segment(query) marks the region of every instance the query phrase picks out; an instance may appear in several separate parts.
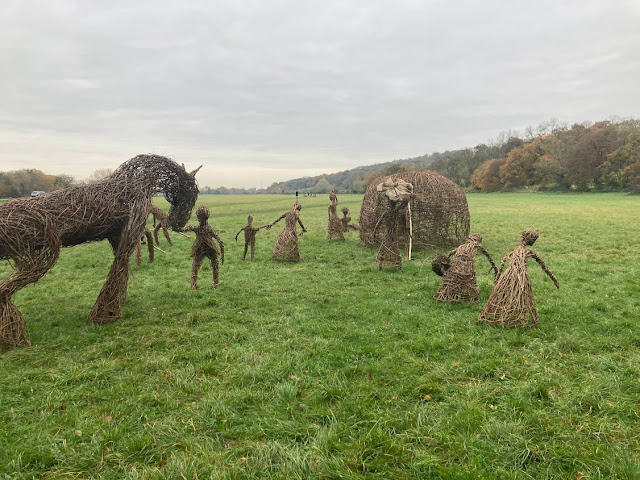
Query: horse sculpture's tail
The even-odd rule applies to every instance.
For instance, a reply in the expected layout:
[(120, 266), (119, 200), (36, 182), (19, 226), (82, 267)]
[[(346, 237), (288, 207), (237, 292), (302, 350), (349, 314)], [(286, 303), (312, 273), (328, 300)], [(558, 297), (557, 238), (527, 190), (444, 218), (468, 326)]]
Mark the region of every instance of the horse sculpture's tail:
[(40, 279), (56, 263), (61, 247), (61, 240), (50, 217), (37, 209), (29, 208), (29, 204), (18, 201), (7, 203), (2, 207), (3, 211), (0, 217), (0, 259), (6, 259), (11, 258), (14, 262), (14, 270), (11, 275), (0, 284), (0, 348), (9, 346), (30, 345), (26, 331), (24, 319), (19, 311), (11, 301), (11, 297), (21, 288)]

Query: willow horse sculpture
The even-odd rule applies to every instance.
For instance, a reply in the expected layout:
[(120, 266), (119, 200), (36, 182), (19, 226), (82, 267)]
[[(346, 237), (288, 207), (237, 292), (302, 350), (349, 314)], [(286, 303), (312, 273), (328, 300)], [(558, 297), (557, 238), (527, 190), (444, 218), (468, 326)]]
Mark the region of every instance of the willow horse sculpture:
[(0, 347), (29, 345), (24, 319), (10, 299), (20, 289), (40, 279), (56, 262), (61, 248), (104, 239), (108, 240), (114, 253), (114, 259), (106, 280), (89, 315), (89, 320), (98, 324), (113, 322), (122, 316), (122, 305), (126, 296), (129, 270), (129, 260), (144, 233), (146, 220), (150, 210), (151, 198), (160, 191), (171, 205), (168, 216), (169, 225), (176, 231), (182, 228), (188, 220), (197, 199), (198, 189), (195, 174), (199, 168), (190, 173), (171, 159), (157, 155), (148, 154), (137, 156), (124, 163), (109, 177), (97, 183), (69, 188), (34, 198), (17, 199), (0, 206), (0, 260), (13, 260), (14, 270), (0, 285)]

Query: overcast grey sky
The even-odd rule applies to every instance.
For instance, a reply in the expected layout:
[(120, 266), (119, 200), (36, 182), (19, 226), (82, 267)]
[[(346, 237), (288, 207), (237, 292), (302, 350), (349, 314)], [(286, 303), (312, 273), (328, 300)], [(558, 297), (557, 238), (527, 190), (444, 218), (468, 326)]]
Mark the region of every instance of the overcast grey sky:
[(113, 168), (139, 153), (165, 154), (190, 168), (205, 164), (198, 176), (200, 186), (266, 187), (273, 182), (485, 143), (505, 130), (521, 130), (553, 118), (567, 123), (600, 120), (615, 116), (638, 116), (640, 109), (640, 0), (588, 0), (570, 1), (460, 0), (307, 0), (3, 0), (0, 21), (0, 172), (30, 167), (83, 179), (99, 168)]

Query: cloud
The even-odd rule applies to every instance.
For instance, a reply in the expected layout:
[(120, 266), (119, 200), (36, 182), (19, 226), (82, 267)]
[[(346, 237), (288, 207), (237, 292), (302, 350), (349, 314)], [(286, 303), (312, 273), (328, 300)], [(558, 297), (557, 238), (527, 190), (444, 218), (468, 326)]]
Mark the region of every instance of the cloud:
[(0, 81), (0, 171), (31, 166), (48, 172), (87, 176), (95, 164), (112, 168), (138, 153), (157, 151), (189, 164), (207, 161), (199, 176), (207, 185), (250, 186), (298, 176), (298, 172), (328, 172), (482, 143), (505, 129), (520, 129), (554, 117), (571, 123), (638, 114), (640, 103), (635, 84), (640, 72), (638, 23), (640, 11), (634, 2), (572, 1), (568, 2), (440, 1), (301, 2), (292, 0), (260, 1), (114, 1), (108, 2), (9, 0), (0, 19), (0, 59), (5, 69)]

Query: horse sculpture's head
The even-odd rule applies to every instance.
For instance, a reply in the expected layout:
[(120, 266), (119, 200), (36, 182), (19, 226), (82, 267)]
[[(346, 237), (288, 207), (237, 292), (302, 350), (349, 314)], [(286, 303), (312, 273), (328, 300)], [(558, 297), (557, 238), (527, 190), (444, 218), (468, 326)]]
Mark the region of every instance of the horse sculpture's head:
[(130, 180), (138, 180), (147, 186), (150, 195), (161, 191), (169, 203), (168, 222), (172, 229), (179, 230), (186, 224), (190, 217), (198, 196), (199, 191), (195, 176), (200, 167), (192, 172), (187, 172), (184, 165), (179, 165), (173, 160), (166, 157), (153, 154), (143, 154), (135, 157), (122, 164), (113, 174), (111, 178), (126, 178)]
[(168, 214), (168, 222), (171, 228), (177, 231), (186, 225), (190, 217), (198, 196), (199, 190), (195, 176), (201, 167), (191, 172), (187, 172), (183, 164), (179, 169), (177, 176), (177, 182), (166, 186), (164, 192), (165, 197), (171, 205)]

